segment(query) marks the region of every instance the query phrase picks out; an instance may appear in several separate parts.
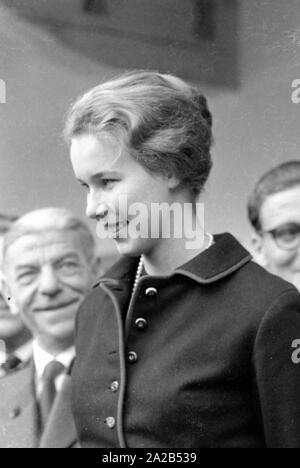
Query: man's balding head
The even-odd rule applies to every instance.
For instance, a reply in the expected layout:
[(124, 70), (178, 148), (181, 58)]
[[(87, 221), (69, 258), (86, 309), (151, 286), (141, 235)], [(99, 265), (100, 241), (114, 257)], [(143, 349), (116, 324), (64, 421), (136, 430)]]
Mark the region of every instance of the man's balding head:
[(95, 243), (94, 238), (86, 224), (78, 217), (75, 216), (70, 210), (63, 208), (56, 208), (50, 207), (31, 211), (20, 218), (14, 221), (6, 231), (4, 238), (3, 249), (4, 258), (8, 249), (17, 239), (26, 235), (42, 235), (47, 232), (52, 231), (70, 231), (75, 233), (80, 240), (84, 254), (87, 256), (88, 260), (93, 260), (95, 255)]

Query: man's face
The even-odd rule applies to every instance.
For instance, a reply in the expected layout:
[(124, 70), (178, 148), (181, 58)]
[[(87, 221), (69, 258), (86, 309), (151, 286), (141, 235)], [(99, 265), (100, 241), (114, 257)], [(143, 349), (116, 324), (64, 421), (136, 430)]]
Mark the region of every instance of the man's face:
[[(13, 339), (21, 333), (24, 329), (24, 324), (19, 316), (12, 315), (6, 301), (5, 301), (3, 297), (0, 292), (0, 340), (8, 341)], [(2, 264), (2, 253), (3, 237), (0, 236), (0, 268)]]
[[(137, 255), (148, 253), (156, 247), (159, 241), (158, 239), (130, 237), (130, 224), (132, 227), (133, 219), (126, 209), (119, 206), (120, 199), (126, 197), (128, 209), (134, 203), (142, 203), (149, 215), (151, 203), (173, 203), (170, 188), (170, 179), (161, 175), (155, 176), (148, 172), (128, 154), (125, 148), (112, 137), (105, 135), (100, 138), (90, 135), (83, 135), (73, 139), (71, 150), (71, 160), (75, 176), (87, 191), (87, 204), (86, 215), (92, 218), (101, 219), (101, 223), (115, 241), (120, 254)], [(151, 221), (147, 215), (148, 226)]]
[[(283, 227), (287, 227), (293, 225), (300, 225), (300, 186), (295, 187), (287, 190), (270, 196), (266, 199), (261, 208), (260, 217), (263, 232)], [(268, 233), (263, 233), (259, 243), (259, 254), (262, 264), (271, 272), (294, 284), (300, 291), (300, 247), (290, 250), (285, 250), (278, 245), (272, 235)]]
[(18, 239), (8, 247), (5, 259), (5, 275), (12, 299), (15, 303), (16, 307), (28, 328), (41, 345), (47, 348), (63, 350), (72, 345), (76, 312), (85, 295), (90, 288), (93, 278), (92, 269), (82, 249), (79, 235), (71, 231), (59, 231), (53, 230), (43, 234), (26, 235)]

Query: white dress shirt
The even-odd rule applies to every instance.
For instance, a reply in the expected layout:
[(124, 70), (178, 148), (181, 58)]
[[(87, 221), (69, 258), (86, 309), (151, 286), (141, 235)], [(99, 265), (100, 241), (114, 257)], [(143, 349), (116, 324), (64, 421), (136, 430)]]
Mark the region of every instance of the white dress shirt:
[[(46, 367), (51, 361), (55, 360), (59, 362), (64, 366), (66, 371), (71, 364), (75, 356), (75, 347), (72, 347), (55, 356), (49, 353), (42, 348), (40, 346), (35, 340), (33, 343), (33, 357), (36, 373), (36, 392), (37, 398), (40, 398), (43, 390), (43, 375)], [(59, 392), (62, 387), (65, 376), (65, 372), (55, 379), (55, 383), (56, 391)]]
[(32, 357), (32, 349), (33, 343), (31, 338), (30, 340), (15, 350), (13, 354), (17, 357), (23, 362), (25, 363), (26, 362)]

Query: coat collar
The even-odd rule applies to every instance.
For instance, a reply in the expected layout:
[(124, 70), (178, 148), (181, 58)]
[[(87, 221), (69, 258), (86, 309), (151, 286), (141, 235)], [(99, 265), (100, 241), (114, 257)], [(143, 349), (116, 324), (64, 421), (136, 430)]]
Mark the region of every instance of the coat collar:
[(215, 241), (214, 245), (190, 261), (175, 270), (176, 273), (179, 273), (189, 277), (202, 284), (208, 284), (216, 282), (230, 275), (241, 268), (247, 263), (253, 259), (251, 255), (230, 233), (223, 234), (214, 236)]
[[(180, 274), (188, 277), (202, 284), (208, 284), (216, 282), (238, 270), (247, 263), (252, 260), (252, 255), (230, 234), (227, 233), (214, 236), (215, 244), (211, 247), (180, 267), (176, 268), (173, 274)], [(107, 284), (115, 289), (121, 286), (120, 281), (124, 284), (124, 282), (130, 284), (133, 280), (139, 259), (130, 257), (132, 258), (124, 258), (115, 263), (103, 278), (100, 278), (94, 287), (96, 287), (101, 284)]]

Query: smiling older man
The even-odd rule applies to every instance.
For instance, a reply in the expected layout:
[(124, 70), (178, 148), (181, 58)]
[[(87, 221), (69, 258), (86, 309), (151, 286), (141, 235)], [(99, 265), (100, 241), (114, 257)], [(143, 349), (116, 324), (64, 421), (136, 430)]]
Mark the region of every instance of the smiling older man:
[[(24, 324), (20, 317), (11, 314), (7, 303), (2, 295), (0, 293), (0, 378), (22, 367), (29, 359), (31, 355), (31, 334)], [(2, 254), (3, 238), (5, 234), (17, 219), (16, 217), (0, 213), (0, 269), (2, 264)], [(0, 285), (2, 284), (0, 276)]]
[(6, 297), (10, 297), (9, 303), (12, 313), (18, 313), (33, 335), (33, 358), (30, 364), (23, 369), (1, 380), (0, 387), (1, 400), (0, 405), (0, 447), (59, 447), (64, 448), (76, 446), (76, 433), (70, 407), (70, 378), (68, 372), (75, 355), (73, 343), (75, 320), (78, 307), (90, 288), (96, 273), (95, 247), (93, 237), (84, 223), (67, 210), (56, 208), (49, 208), (31, 212), (14, 223), (4, 238), (3, 257), (3, 267)]

